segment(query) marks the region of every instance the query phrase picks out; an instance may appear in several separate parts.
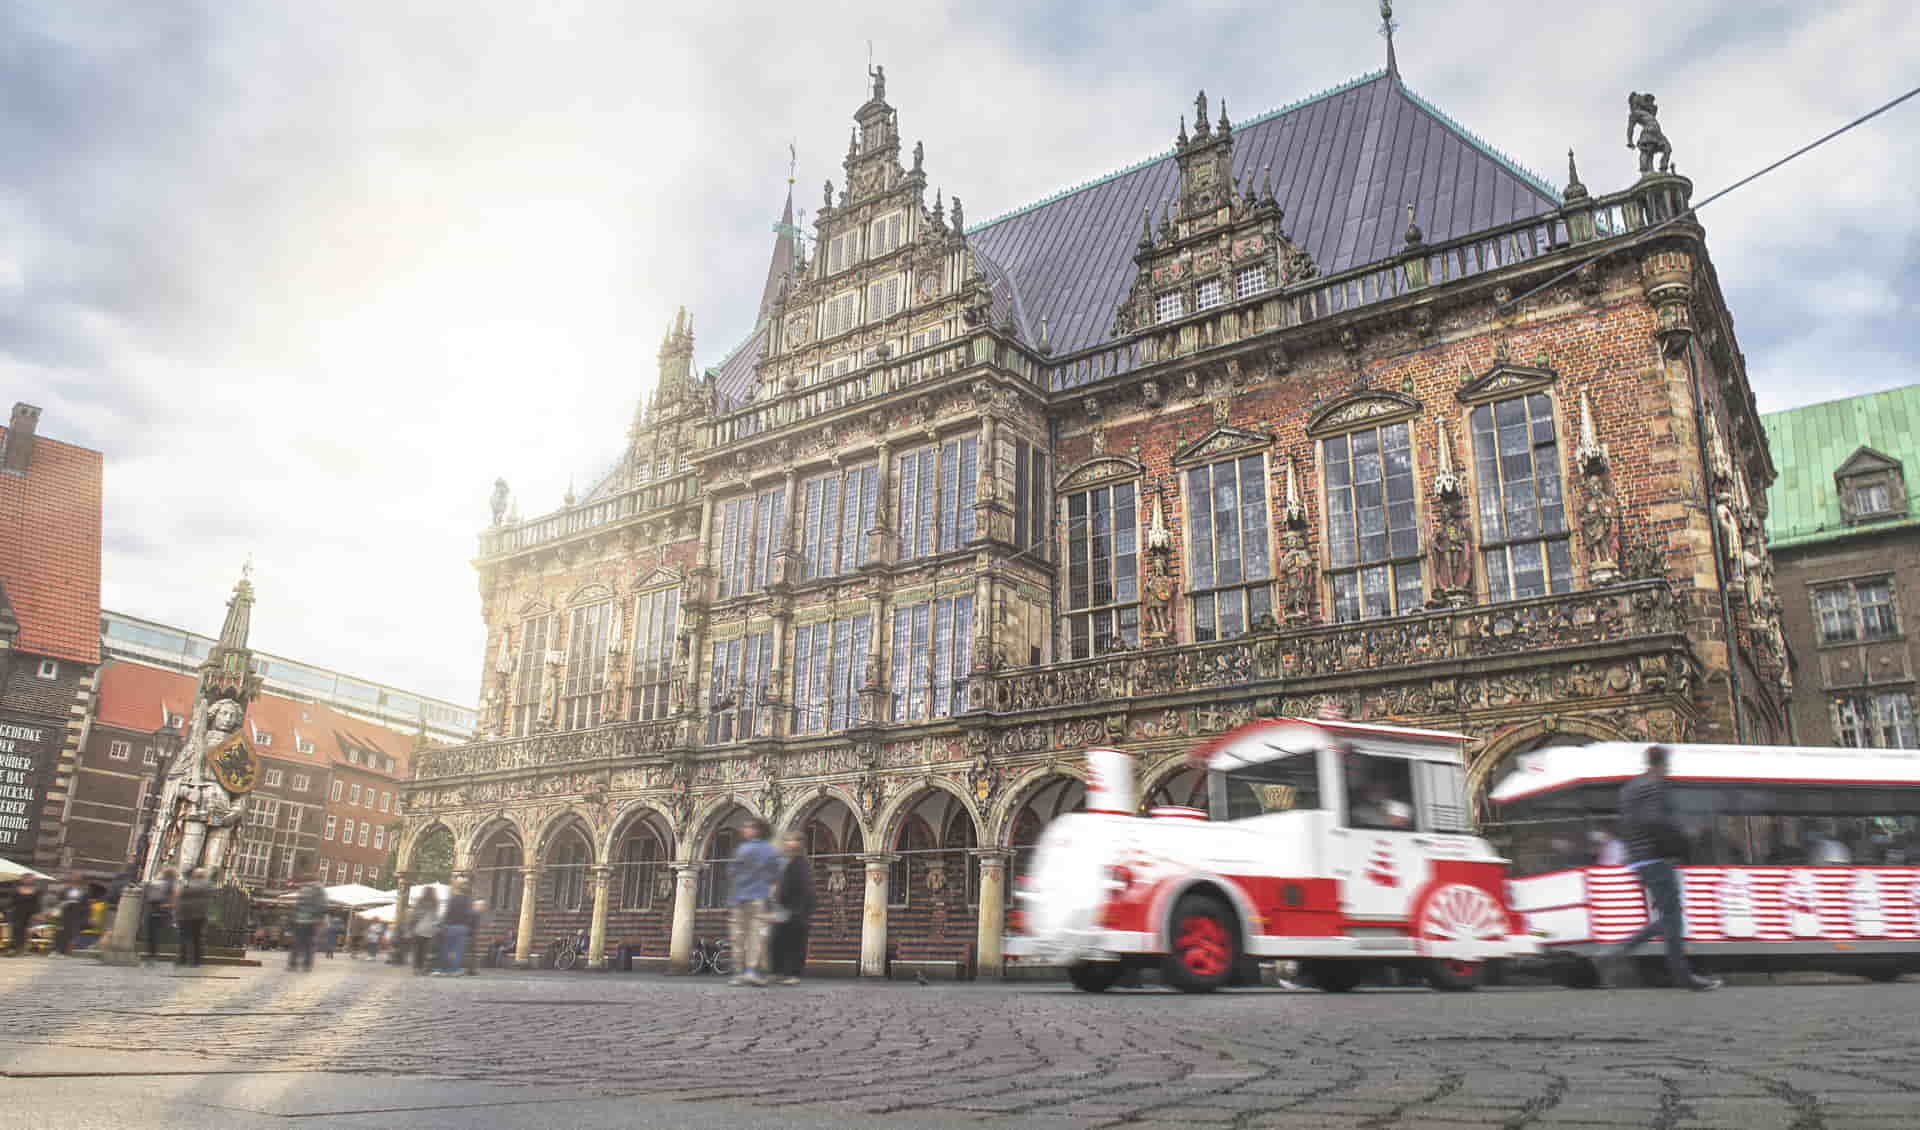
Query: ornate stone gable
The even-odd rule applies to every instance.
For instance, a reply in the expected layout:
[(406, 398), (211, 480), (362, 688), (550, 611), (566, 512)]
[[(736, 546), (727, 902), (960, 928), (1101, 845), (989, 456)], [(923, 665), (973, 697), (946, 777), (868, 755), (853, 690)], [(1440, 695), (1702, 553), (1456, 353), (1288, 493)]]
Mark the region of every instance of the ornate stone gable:
[(1215, 428), (1199, 438), (1180, 447), (1172, 456), (1174, 466), (1186, 466), (1213, 461), (1230, 455), (1249, 454), (1269, 448), (1275, 442), (1272, 434), (1226, 426)]
[(1064, 492), (1082, 490), (1105, 483), (1139, 477), (1144, 474), (1145, 466), (1135, 459), (1114, 455), (1102, 455), (1082, 462), (1061, 475), (1055, 489)]
[(1461, 402), (1470, 404), (1548, 389), (1558, 380), (1558, 374), (1553, 369), (1543, 366), (1517, 365), (1507, 361), (1497, 360), (1488, 370), (1477, 377), (1471, 377), (1463, 382), (1456, 394)]
[(1306, 430), (1311, 435), (1320, 435), (1363, 424), (1389, 423), (1417, 415), (1423, 408), (1421, 402), (1409, 395), (1388, 390), (1369, 389), (1338, 397), (1315, 413), (1309, 420)]

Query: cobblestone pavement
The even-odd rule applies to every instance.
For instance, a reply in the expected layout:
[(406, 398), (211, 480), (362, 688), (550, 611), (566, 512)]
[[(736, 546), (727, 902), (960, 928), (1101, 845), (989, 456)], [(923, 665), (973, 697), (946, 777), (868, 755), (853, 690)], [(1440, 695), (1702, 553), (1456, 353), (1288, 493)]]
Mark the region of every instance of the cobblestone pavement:
[(863, 1126), (925, 1116), (1031, 1126), (1392, 1128), (1655, 1127), (1773, 1130), (1920, 1126), (1920, 983), (1749, 984), (1706, 996), (1655, 990), (1594, 992), (1516, 987), (1455, 996), (1416, 990), (1370, 990), (1343, 996), (1265, 989), (1192, 997), (1151, 989), (1089, 996), (1052, 983), (926, 986), (824, 980), (792, 989), (733, 989), (710, 978), (501, 972), (476, 978), (416, 979), (391, 966), (322, 959), (314, 975), (288, 975), (270, 954), (266, 968), (117, 969), (79, 958), (0, 960), (0, 1065), (52, 1049), (121, 1050), (130, 1073), (143, 1053), (188, 1051), (246, 1069), (434, 1076), (846, 1115)]

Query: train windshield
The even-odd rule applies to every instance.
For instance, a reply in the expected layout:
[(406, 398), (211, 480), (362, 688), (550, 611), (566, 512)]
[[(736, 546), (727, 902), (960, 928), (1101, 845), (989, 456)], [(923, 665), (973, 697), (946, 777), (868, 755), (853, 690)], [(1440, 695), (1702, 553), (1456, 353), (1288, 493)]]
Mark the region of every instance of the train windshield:
[(1319, 809), (1322, 805), (1316, 755), (1306, 752), (1212, 774), (1210, 789), (1211, 815), (1214, 820), (1236, 820), (1277, 812)]
[[(1671, 786), (1675, 811), (1688, 843), (1687, 864), (1706, 865), (1909, 865), (1920, 863), (1920, 786), (1894, 784), (1863, 787), (1767, 782), (1673, 782)], [(1511, 860), (1515, 876), (1618, 861), (1618, 783), (1590, 783), (1528, 796), (1504, 804), (1486, 834)]]

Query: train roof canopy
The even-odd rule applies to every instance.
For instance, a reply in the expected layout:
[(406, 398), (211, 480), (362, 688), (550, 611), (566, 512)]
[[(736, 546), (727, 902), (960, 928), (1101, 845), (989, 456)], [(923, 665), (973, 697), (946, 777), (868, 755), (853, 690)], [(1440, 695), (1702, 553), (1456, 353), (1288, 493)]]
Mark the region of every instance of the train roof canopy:
[[(1920, 750), (1687, 744), (1671, 744), (1668, 777), (1675, 781), (1777, 783), (1822, 783), (1838, 785), (1920, 784)], [(1644, 772), (1647, 742), (1614, 742), (1544, 749), (1520, 755), (1514, 768), (1497, 782), (1488, 797), (1498, 804), (1582, 784), (1621, 782)]]

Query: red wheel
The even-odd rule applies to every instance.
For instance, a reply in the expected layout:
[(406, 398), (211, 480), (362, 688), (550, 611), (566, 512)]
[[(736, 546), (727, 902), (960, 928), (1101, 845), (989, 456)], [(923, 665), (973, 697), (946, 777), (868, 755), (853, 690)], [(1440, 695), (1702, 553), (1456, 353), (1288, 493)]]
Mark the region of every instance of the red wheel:
[(1472, 991), (1481, 984), (1484, 974), (1484, 963), (1457, 959), (1435, 959), (1429, 962), (1427, 969), (1427, 978), (1430, 986), (1439, 991), (1456, 992)]
[(1231, 974), (1238, 957), (1238, 926), (1230, 910), (1217, 899), (1206, 895), (1190, 895), (1179, 900), (1170, 922), (1170, 952), (1163, 963), (1163, 976), (1167, 983), (1184, 992), (1210, 992), (1224, 984)]

